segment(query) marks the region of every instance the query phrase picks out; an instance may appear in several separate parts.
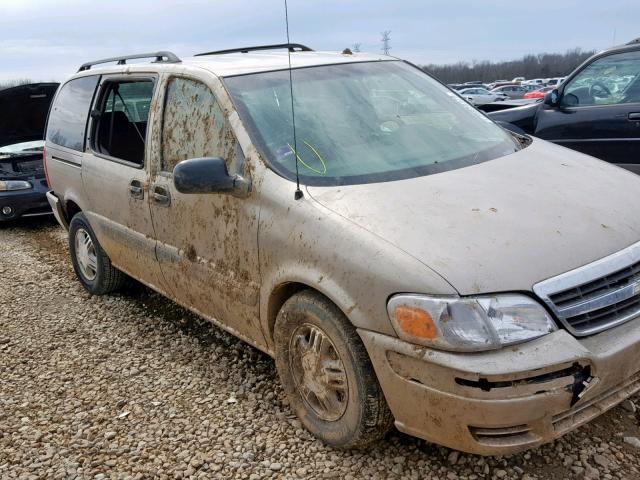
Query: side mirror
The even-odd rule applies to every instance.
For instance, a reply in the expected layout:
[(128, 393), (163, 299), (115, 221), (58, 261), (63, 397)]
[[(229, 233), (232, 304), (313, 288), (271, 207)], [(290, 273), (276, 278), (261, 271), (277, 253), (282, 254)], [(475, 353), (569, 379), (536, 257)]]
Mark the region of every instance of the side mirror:
[(175, 166), (173, 173), (174, 186), (178, 192), (187, 194), (220, 193), (228, 193), (237, 196), (246, 196), (250, 190), (250, 183), (239, 175), (229, 175), (224, 160), (219, 157), (207, 157), (201, 158), (188, 159), (180, 162)]
[(544, 104), (553, 107), (558, 107), (560, 103), (560, 95), (558, 89), (553, 89), (551, 92), (547, 93), (544, 100)]

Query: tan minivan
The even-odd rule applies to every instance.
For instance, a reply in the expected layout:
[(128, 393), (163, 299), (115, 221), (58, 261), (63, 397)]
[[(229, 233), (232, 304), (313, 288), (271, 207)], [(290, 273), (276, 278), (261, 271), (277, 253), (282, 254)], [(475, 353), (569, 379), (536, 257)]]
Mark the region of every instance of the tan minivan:
[[(460, 450), (482, 454), (506, 454), (548, 442), (590, 420), (640, 390), (640, 178), (628, 171), (534, 138), (509, 133), (423, 71), (401, 60), (364, 54), (316, 52), (290, 43), (282, 53), (266, 47), (209, 53), (182, 60), (168, 51), (88, 63), (58, 89), (48, 120), (45, 162), (51, 192), (47, 196), (60, 223), (68, 228), (71, 258), (80, 283), (92, 294), (105, 294), (120, 288), (129, 275), (274, 357), (293, 410), (309, 430), (328, 444), (343, 448), (363, 445), (380, 438), (393, 423), (401, 431)], [(152, 62), (126, 63), (150, 57)]]

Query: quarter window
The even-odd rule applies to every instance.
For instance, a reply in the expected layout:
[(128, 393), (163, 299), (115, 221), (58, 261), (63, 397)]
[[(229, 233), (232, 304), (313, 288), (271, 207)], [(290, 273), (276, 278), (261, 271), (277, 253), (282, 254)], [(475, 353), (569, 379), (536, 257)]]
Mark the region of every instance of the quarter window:
[(108, 81), (105, 85), (101, 99), (98, 121), (95, 131), (94, 149), (99, 153), (140, 166), (144, 165), (146, 134), (150, 104), (153, 96), (154, 82), (150, 80), (122, 81)]
[(225, 161), (230, 173), (242, 173), (244, 158), (242, 152), (214, 95), (208, 87), (202, 83), (194, 80), (176, 77), (171, 79), (168, 85), (165, 103), (162, 139), (161, 171), (172, 172), (176, 164), (185, 159), (204, 157), (222, 157)]
[(78, 151), (84, 151), (84, 145), (88, 115), (99, 77), (95, 75), (73, 79), (62, 86), (55, 100), (48, 123), (47, 134), (47, 141)]
[(640, 51), (628, 52), (610, 55), (596, 60), (586, 67), (568, 83), (564, 90), (562, 102), (563, 106), (572, 107), (602, 105), (610, 105), (640, 102)]

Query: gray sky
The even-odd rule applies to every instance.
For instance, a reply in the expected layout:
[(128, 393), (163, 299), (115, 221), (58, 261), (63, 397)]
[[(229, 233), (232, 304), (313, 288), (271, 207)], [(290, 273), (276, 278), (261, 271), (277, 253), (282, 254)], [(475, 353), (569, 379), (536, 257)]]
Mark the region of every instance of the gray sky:
[[(291, 40), (319, 50), (338, 50), (359, 41), (363, 51), (380, 52), (380, 31), (391, 30), (391, 53), (419, 64), (480, 60), (498, 60), (518, 58), (527, 53), (562, 52), (570, 48), (603, 49), (615, 43), (623, 43), (640, 36), (640, 0), (544, 0), (528, 1), (500, 0), (468, 1), (424, 0), (390, 1), (368, 0), (289, 0)], [(71, 74), (85, 61), (121, 54), (168, 49), (183, 57), (202, 51), (258, 44), (283, 43), (285, 39), (283, 0), (182, 0), (0, 0), (0, 81), (25, 77), (36, 81), (61, 80)]]

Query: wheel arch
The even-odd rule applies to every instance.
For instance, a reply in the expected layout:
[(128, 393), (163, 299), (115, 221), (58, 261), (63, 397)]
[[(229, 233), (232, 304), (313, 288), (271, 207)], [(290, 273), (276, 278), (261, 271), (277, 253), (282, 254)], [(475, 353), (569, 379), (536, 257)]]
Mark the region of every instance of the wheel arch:
[(311, 290), (323, 296), (333, 303), (348, 319), (349, 317), (344, 308), (327, 292), (312, 285), (311, 282), (297, 281), (283, 281), (277, 284), (272, 288), (263, 307), (265, 315), (266, 339), (271, 348), (274, 344), (274, 329), (277, 316), (285, 302), (299, 292), (306, 290)]

